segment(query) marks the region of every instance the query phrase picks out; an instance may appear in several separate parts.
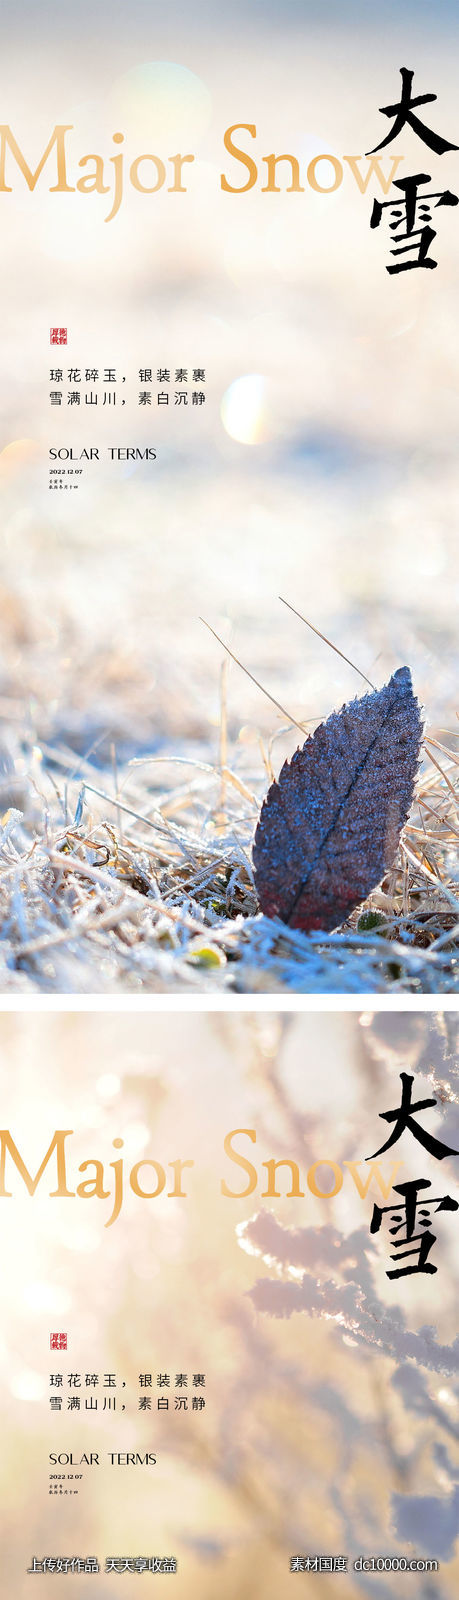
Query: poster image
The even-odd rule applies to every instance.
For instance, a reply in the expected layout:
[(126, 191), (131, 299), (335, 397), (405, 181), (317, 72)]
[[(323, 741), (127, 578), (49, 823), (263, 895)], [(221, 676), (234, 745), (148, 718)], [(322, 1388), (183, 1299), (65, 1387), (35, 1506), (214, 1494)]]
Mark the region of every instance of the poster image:
[[(457, 1592), (457, 1431), (456, 1427), (458, 1207), (457, 1018), (412, 1012), (222, 1015), (3, 1014), (1, 1021), (1, 1138), (2, 1594), (98, 1597), (166, 1589), (179, 1597), (308, 1595), (353, 1597), (415, 1595), (423, 1600), (450, 1600)], [(415, 1185), (418, 1221), (409, 1238), (405, 1224)]]
[(457, 669), (458, 525), (456, 288), (459, 241), (459, 140), (456, 8), (448, 2), (279, 0), (117, 5), (19, 2), (4, 22), (0, 68), (0, 711), (0, 992), (11, 995), (264, 994), (457, 994)]
[(457, 1317), (459, 1200), (458, 1037), (458, 464), (457, 455), (459, 194), (458, 19), (451, 1), (234, 0), (230, 8), (203, 1), (19, 1), (3, 21), (0, 57), (0, 1230), (1, 1596), (105, 1600), (169, 1589), (181, 1600), (286, 1600), (298, 1590), (316, 1600), (454, 1600), (458, 1592)]

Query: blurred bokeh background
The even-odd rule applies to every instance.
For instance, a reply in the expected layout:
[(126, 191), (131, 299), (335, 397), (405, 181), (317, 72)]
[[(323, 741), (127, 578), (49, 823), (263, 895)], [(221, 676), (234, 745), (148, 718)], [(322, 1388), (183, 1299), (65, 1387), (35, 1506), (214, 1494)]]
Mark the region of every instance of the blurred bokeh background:
[[(263, 1200), (264, 1160), (294, 1158), (303, 1175), (317, 1159), (361, 1161), (382, 1142), (379, 1113), (399, 1104), (401, 1070), (414, 1073), (416, 1097), (435, 1097), (438, 1105), (421, 1119), (448, 1145), (457, 1145), (457, 1019), (453, 1013), (182, 1015), (130, 1014), (1, 1014), (0, 1028), (2, 1118), (30, 1171), (36, 1173), (56, 1127), (75, 1130), (67, 1142), (69, 1187), (80, 1181), (79, 1162), (100, 1159), (111, 1187), (110, 1160), (124, 1156), (126, 1175), (135, 1161), (193, 1159), (184, 1200), (135, 1198), (127, 1183), (122, 1213), (108, 1230), (111, 1200), (50, 1199), (55, 1177), (47, 1169), (32, 1200), (9, 1162), (0, 1245), (3, 1541), (1, 1593), (28, 1595), (30, 1556), (175, 1554), (180, 1562), (173, 1593), (208, 1600), (216, 1593), (276, 1600), (289, 1578), (288, 1558), (296, 1553), (435, 1557), (441, 1564), (436, 1576), (403, 1574), (403, 1591), (430, 1600), (449, 1600), (457, 1591), (457, 1426), (455, 1408), (457, 1221), (454, 1213), (436, 1218), (435, 1276), (387, 1280), (389, 1236), (368, 1234), (374, 1194), (361, 1201), (348, 1173), (336, 1198), (318, 1200), (303, 1181), (306, 1198)], [(114, 1373), (127, 1411), (68, 1412), (68, 1372), (93, 1374)], [(381, 1160), (382, 1171), (390, 1174), (393, 1157), (404, 1161), (403, 1176), (430, 1176), (438, 1193), (456, 1195), (455, 1157), (438, 1164), (408, 1134)], [(157, 1372), (182, 1373), (206, 1373), (206, 1408), (200, 1413), (156, 1412)], [(84, 1468), (78, 1496), (49, 1496), (49, 1451), (100, 1451), (101, 1467)], [(400, 1575), (351, 1574), (307, 1576), (313, 1594), (330, 1595), (337, 1581), (343, 1596), (400, 1595)], [(241, 1201), (222, 1196), (219, 1180), (240, 1191), (247, 1176), (224, 1156), (223, 1138), (236, 1127), (256, 1129), (256, 1145), (239, 1139), (236, 1148), (249, 1150), (261, 1178), (256, 1193)], [(117, 1585), (130, 1594), (138, 1579), (52, 1574), (53, 1591), (108, 1597)], [(157, 1468), (109, 1467), (106, 1451), (157, 1451)], [(138, 1411), (139, 1373), (153, 1372), (152, 1413)], [(62, 1412), (50, 1411), (50, 1371), (64, 1373)], [(49, 1354), (50, 1331), (68, 1333), (68, 1352)], [(316, 1181), (329, 1187), (333, 1176), (322, 1167)], [(281, 1169), (277, 1185), (284, 1196), (289, 1186)]]
[[(364, 155), (390, 127), (377, 108), (398, 98), (401, 64), (415, 70), (414, 90), (438, 95), (425, 117), (442, 135), (459, 144), (456, 92), (457, 12), (452, 4), (367, 4), (235, 3), (226, 11), (211, 4), (96, 4), (35, 6), (21, 2), (2, 35), (0, 109), (31, 166), (36, 167), (57, 122), (67, 123), (70, 182), (82, 175), (77, 162), (90, 151), (104, 156), (106, 183), (115, 130), (125, 133), (126, 164), (141, 152), (195, 152), (186, 194), (138, 195), (127, 181), (120, 213), (108, 224), (109, 195), (50, 194), (46, 167), (32, 194), (8, 154), (14, 192), (1, 194), (0, 527), (1, 705), (13, 732), (25, 729), (82, 750), (107, 733), (123, 752), (200, 743), (213, 754), (221, 653), (198, 619), (203, 613), (293, 716), (318, 718), (357, 690), (355, 675), (278, 603), (279, 592), (294, 602), (378, 683), (405, 659), (413, 666), (416, 687), (436, 728), (452, 729), (457, 658), (457, 316), (458, 211), (437, 212), (436, 270), (387, 275), (387, 234), (369, 228), (373, 189), (362, 197), (349, 173), (333, 193), (261, 194), (262, 155), (293, 151), (303, 171), (316, 153)], [(49, 408), (49, 370), (62, 366), (115, 367), (127, 378), (125, 409)], [(48, 491), (49, 446), (155, 446), (156, 464), (92, 462), (77, 492)], [(139, 368), (205, 367), (207, 401), (201, 408), (157, 407), (138, 407)], [(255, 123), (259, 184), (241, 197), (220, 192), (220, 173), (243, 177), (222, 148), (224, 130), (235, 122)], [(277, 727), (276, 711), (233, 666), (227, 695), (231, 735)], [(408, 171), (432, 171), (454, 190), (459, 184), (459, 156), (454, 152), (438, 160), (406, 129), (395, 146)], [(49, 328), (68, 327), (67, 349), (50, 349)]]

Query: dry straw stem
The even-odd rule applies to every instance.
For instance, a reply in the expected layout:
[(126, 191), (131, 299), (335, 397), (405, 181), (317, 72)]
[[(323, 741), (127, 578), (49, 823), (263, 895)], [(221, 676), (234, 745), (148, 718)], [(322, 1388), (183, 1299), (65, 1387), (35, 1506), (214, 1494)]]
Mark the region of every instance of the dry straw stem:
[(15, 801), (3, 814), (0, 835), (0, 988), (7, 992), (137, 992), (394, 993), (449, 993), (458, 989), (459, 902), (454, 879), (459, 831), (457, 795), (458, 761), (452, 748), (427, 738), (414, 803), (393, 869), (364, 907), (384, 920), (364, 933), (358, 926), (361, 909), (338, 933), (305, 935), (259, 915), (253, 883), (251, 848), (260, 804), (266, 788), (266, 771), (256, 738), (247, 746), (238, 740), (231, 750), (226, 725), (226, 692), (223, 686), (217, 763), (158, 755), (121, 764), (113, 749), (105, 773), (88, 757), (78, 762), (67, 748), (21, 749), (5, 786)]

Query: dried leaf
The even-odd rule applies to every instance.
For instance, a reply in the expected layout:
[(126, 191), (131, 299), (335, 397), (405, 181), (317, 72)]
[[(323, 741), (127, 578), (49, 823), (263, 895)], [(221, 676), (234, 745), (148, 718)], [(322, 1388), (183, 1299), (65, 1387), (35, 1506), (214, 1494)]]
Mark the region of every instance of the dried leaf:
[(409, 813), (418, 762), (422, 727), (419, 704), (413, 694), (409, 668), (400, 668), (383, 688), (353, 701), (329, 717), (282, 768), (278, 781), (271, 785), (262, 807), (256, 832), (253, 856), (256, 886), (262, 912), (304, 931), (336, 929), (380, 881), (393, 862), (402, 827)]

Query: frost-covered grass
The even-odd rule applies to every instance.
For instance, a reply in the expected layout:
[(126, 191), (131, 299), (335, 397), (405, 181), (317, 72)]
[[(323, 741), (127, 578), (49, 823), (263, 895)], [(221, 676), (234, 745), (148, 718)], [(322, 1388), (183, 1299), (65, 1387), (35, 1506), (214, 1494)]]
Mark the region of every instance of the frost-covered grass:
[(459, 902), (454, 883), (459, 832), (457, 798), (458, 761), (449, 739), (426, 738), (416, 797), (393, 870), (354, 917), (336, 933), (304, 935), (258, 913), (250, 851), (261, 801), (272, 774), (272, 750), (238, 740), (229, 748), (222, 718), (219, 764), (174, 752), (119, 761), (114, 743), (108, 765), (98, 766), (96, 753), (80, 759), (64, 744), (37, 744), (16, 736), (3, 763), (0, 856), (0, 986), (7, 991), (129, 992), (444, 993), (458, 990)]
[[(173, 459), (154, 477), (95, 483), (83, 505), (53, 495), (20, 477), (5, 488), (0, 533), (0, 989), (16, 992), (189, 992), (446, 993), (457, 989), (457, 648), (453, 594), (457, 561), (457, 479), (455, 457), (403, 458), (404, 493), (393, 493), (401, 466), (391, 455), (368, 459), (362, 497), (362, 455), (345, 469), (328, 457), (322, 466), (264, 460), (261, 467), (237, 454), (219, 471)], [(250, 854), (259, 808), (274, 773), (305, 735), (360, 690), (356, 673), (277, 600), (281, 592), (378, 687), (406, 663), (425, 714), (426, 738), (417, 795), (396, 867), (366, 907), (387, 919), (381, 926), (359, 931), (358, 918), (335, 934), (306, 936), (259, 916)], [(225, 691), (220, 679), (221, 647), (198, 619), (202, 614), (253, 676), (255, 683), (230, 660)]]

